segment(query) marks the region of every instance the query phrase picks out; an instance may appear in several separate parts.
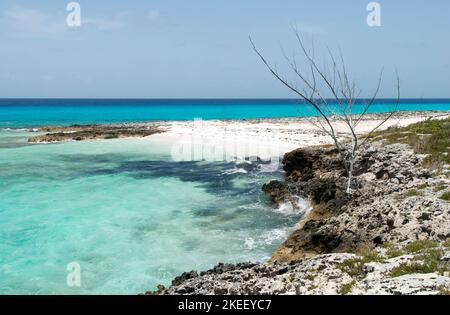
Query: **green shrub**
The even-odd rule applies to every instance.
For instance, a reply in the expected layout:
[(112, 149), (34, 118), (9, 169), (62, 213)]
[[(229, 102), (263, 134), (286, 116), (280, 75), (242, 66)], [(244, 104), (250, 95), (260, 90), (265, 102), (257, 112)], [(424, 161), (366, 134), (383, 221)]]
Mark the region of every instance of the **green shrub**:
[(447, 187), (448, 186), (444, 184), (440, 184), (438, 185), (434, 188), (435, 193), (436, 192), (439, 192), (446, 189)]
[(414, 261), (410, 263), (403, 263), (401, 264), (390, 272), (390, 277), (396, 277), (408, 274), (413, 274), (420, 273), (424, 274), (429, 273), (436, 273), (442, 275), (446, 272), (450, 271), (450, 263), (441, 260), (441, 259), (445, 252), (444, 250), (440, 248), (438, 243), (430, 241), (419, 241), (417, 242), (411, 243), (408, 249), (410, 252), (415, 253)]
[(338, 292), (338, 293), (342, 295), (346, 295), (350, 293), (352, 293), (351, 292), (353, 288), (356, 283), (356, 282), (354, 279), (352, 282), (343, 285)]
[(428, 240), (419, 240), (410, 243), (405, 246), (404, 249), (406, 252), (411, 254), (413, 253), (417, 253), (426, 250), (430, 249), (435, 248), (439, 245), (437, 242)]
[(417, 189), (421, 190), (425, 189), (429, 187), (428, 183), (424, 183), (419, 185), (418, 184)]
[(383, 244), (383, 246), (387, 251), (386, 252), (386, 257), (389, 258), (393, 258), (401, 256), (405, 254), (404, 250), (398, 247), (393, 244), (387, 243)]
[(442, 200), (450, 202), (450, 192), (445, 192), (447, 193), (442, 194), (439, 198)]
[(351, 277), (362, 278), (365, 276), (364, 268), (363, 268), (366, 263), (373, 262), (378, 262), (384, 260), (381, 256), (369, 246), (363, 246), (358, 250), (357, 257), (347, 260), (337, 265), (337, 268), (351, 276)]

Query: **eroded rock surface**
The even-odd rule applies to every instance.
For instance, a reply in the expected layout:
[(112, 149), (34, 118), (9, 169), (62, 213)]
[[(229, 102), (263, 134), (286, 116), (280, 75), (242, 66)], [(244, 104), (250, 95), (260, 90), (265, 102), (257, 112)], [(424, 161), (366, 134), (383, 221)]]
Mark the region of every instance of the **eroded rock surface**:
[(286, 180), (280, 183), (274, 182), (264, 188), (269, 196), (276, 195), (275, 201), (283, 200), (294, 194), (302, 194), (310, 198), (315, 205), (315, 210), (278, 250), (274, 255), (274, 260), (284, 260), (297, 259), (308, 254), (317, 254), (335, 252), (353, 252), (365, 244), (380, 245), (386, 243), (403, 244), (421, 239), (444, 240), (450, 237), (450, 204), (446, 201), (439, 199), (441, 192), (450, 190), (450, 181), (448, 177), (434, 173), (421, 167), (422, 157), (415, 155), (407, 145), (397, 144), (384, 146), (379, 143), (367, 147), (356, 163), (354, 190), (351, 199), (345, 192), (346, 175), (345, 170), (339, 163), (339, 157), (334, 149), (300, 149), (286, 155), (283, 162), (287, 175)]
[[(375, 262), (362, 263), (358, 266), (360, 256), (347, 253), (337, 253), (320, 255), (310, 258), (297, 261), (254, 264), (256, 263), (226, 264), (220, 264), (209, 271), (198, 273), (193, 271), (175, 279), (168, 290), (160, 286), (158, 294), (241, 294), (262, 295), (283, 294), (322, 295), (353, 294), (357, 295), (370, 294), (399, 294), (403, 295), (414, 294), (427, 294), (431, 295), (446, 294), (446, 290), (450, 287), (450, 280), (448, 272), (442, 275), (435, 272), (424, 274), (420, 273), (408, 274), (394, 277), (389, 274), (401, 265), (417, 263), (420, 259), (420, 255), (404, 255), (393, 258), (387, 258), (380, 253)], [(361, 268), (360, 274), (349, 274), (346, 268)]]

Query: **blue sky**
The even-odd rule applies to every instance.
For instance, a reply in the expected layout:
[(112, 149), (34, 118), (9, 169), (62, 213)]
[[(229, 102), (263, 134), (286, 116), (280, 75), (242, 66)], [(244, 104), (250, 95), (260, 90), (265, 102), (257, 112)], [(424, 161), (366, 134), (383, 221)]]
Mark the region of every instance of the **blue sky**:
[(366, 97), (374, 89), (378, 73), (384, 65), (385, 74), (380, 97), (395, 97), (394, 72), (397, 66), (401, 77), (402, 96), (413, 98), (450, 98), (450, 2), (446, 0), (423, 1), (417, 0), (378, 1), (381, 5), (382, 27), (370, 28), (366, 23), (368, 1), (358, 0), (341, 1), (329, 0), (304, 1), (300, 0), (149, 0), (120, 1), (110, 0), (80, 0), (82, 27), (71, 29), (66, 26), (67, 0), (2, 0), (0, 4), (0, 97), (161, 98), (273, 98), (294, 96), (271, 77), (251, 49), (248, 40), (250, 34), (267, 57), (283, 71), (283, 57), (280, 47), (288, 52), (295, 51), (295, 40), (289, 26), (294, 25), (307, 36), (314, 37), (318, 54), (327, 45), (343, 51), (350, 72)]

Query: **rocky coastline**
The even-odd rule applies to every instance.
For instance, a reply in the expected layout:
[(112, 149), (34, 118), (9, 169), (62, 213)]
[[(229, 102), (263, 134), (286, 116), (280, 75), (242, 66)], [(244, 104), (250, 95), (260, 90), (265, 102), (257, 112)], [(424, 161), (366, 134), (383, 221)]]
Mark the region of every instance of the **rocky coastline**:
[(346, 173), (337, 152), (333, 147), (319, 146), (298, 149), (284, 155), (283, 166), (287, 177), (282, 181), (273, 181), (263, 186), (263, 190), (276, 204), (293, 200), (293, 196), (302, 196), (310, 199), (313, 209), (290, 236), (275, 252), (269, 262), (259, 263), (219, 264), (211, 270), (200, 272), (192, 271), (175, 278), (169, 288), (159, 286), (157, 291), (147, 294), (450, 294), (450, 204), (448, 198), (450, 191), (450, 166), (446, 164), (438, 168), (423, 167), (426, 155), (417, 153), (410, 145), (402, 143), (389, 143), (385, 140), (374, 140), (364, 147), (356, 163), (353, 194), (351, 198), (345, 193)]

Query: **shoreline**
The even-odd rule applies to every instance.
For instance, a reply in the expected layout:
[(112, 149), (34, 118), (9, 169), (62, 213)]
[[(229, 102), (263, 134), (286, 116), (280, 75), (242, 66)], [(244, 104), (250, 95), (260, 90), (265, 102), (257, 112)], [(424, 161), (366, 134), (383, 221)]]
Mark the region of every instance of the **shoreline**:
[[(76, 141), (139, 138), (145, 139), (150, 138), (172, 142), (181, 140), (185, 143), (206, 143), (210, 146), (215, 147), (219, 146), (223, 150), (229, 150), (229, 146), (235, 146), (234, 150), (250, 156), (261, 154), (265, 156), (282, 155), (297, 148), (315, 145), (327, 145), (331, 143), (329, 136), (320, 131), (311, 121), (316, 121), (318, 117), (290, 117), (286, 118), (231, 119), (155, 121), (114, 124), (55, 126), (44, 126), (26, 130), (43, 134), (28, 138), (30, 143), (46, 143), (66, 141)], [(445, 118), (450, 116), (450, 111), (400, 111), (392, 119), (382, 126), (381, 130), (394, 126), (404, 126), (430, 118)], [(367, 113), (356, 130), (358, 134), (363, 134), (368, 132), (379, 123), (383, 113)], [(347, 128), (343, 123), (334, 117), (330, 118), (343, 139), (349, 135)]]
[[(178, 137), (184, 136), (201, 137), (206, 138), (207, 141), (216, 141), (221, 138), (230, 139), (236, 139), (238, 144), (243, 137), (249, 141), (259, 141), (271, 143), (278, 148), (281, 155), (298, 148), (317, 145), (330, 145), (332, 142), (328, 135), (319, 130), (310, 120), (317, 121), (317, 117), (298, 117), (296, 118), (278, 118), (243, 120), (208, 120), (202, 121), (197, 124), (191, 121), (172, 121), (166, 131), (156, 136), (162, 138), (171, 136)], [(440, 111), (426, 112), (418, 111), (410, 112), (400, 112), (379, 129), (382, 130), (395, 126), (401, 127), (430, 118), (445, 118), (450, 117), (450, 111)], [(356, 131), (359, 135), (367, 133), (381, 121), (383, 114), (376, 113), (374, 114), (366, 114)], [(331, 121), (336, 127), (336, 131), (344, 138), (350, 135), (348, 127), (335, 117), (331, 117)]]

